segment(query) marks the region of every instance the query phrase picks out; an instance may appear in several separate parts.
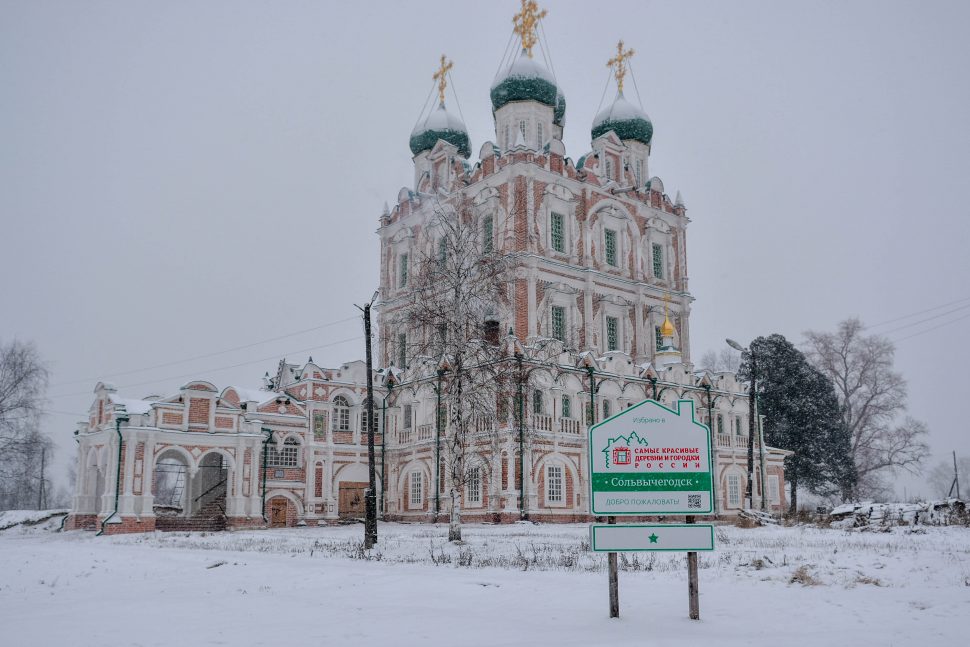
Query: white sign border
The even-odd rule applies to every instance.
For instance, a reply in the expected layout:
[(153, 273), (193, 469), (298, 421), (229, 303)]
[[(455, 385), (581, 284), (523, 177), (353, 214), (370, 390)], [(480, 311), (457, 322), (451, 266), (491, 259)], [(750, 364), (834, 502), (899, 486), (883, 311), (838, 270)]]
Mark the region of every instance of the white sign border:
[[(714, 484), (716, 476), (712, 433), (709, 427), (696, 420), (695, 400), (689, 399), (678, 399), (677, 403), (678, 407), (676, 411), (667, 407), (657, 400), (646, 399), (588, 428), (587, 436), (588, 458), (588, 486), (590, 514), (594, 516), (652, 516), (693, 515), (704, 516), (714, 514), (715, 492)], [(709, 499), (710, 504), (707, 510), (672, 511), (668, 510), (650, 512), (648, 511), (620, 512), (616, 511), (598, 512), (594, 509), (595, 501), (595, 494), (593, 490), (593, 445), (592, 441), (593, 431), (599, 427), (642, 406), (651, 403), (681, 418), (685, 403), (689, 405), (691, 416), (690, 423), (700, 427), (707, 432), (707, 439), (710, 477)]]
[[(715, 536), (713, 524), (665, 524), (590, 524), (590, 551), (595, 552), (710, 552), (715, 550)], [(711, 548), (636, 548), (624, 549), (610, 548), (596, 549), (595, 544), (595, 533), (598, 528), (627, 528), (660, 529), (678, 528), (683, 527), (695, 529), (709, 529), (711, 538)]]

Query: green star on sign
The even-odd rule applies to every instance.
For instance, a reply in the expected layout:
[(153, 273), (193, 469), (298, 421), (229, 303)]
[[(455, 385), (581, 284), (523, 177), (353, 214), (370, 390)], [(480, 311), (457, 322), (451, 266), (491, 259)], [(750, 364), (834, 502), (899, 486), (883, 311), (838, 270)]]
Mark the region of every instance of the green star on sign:
[(655, 533), (654, 533), (649, 536), (650, 543), (657, 543), (658, 537)]

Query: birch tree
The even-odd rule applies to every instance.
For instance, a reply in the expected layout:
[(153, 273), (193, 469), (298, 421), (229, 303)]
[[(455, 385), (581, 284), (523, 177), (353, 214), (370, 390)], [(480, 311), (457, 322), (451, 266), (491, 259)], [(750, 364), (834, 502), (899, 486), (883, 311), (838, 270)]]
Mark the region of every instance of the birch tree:
[[(503, 347), (498, 341), (496, 312), (505, 298), (510, 275), (506, 258), (494, 251), (492, 246), (483, 244), (482, 231), (468, 202), (460, 202), (455, 210), (448, 206), (440, 207), (430, 223), (419, 251), (411, 285), (410, 305), (404, 315), (412, 351), (436, 359), (445, 376), (442, 395), (448, 422), (444, 436), (448, 491), (450, 498), (449, 541), (461, 541), (461, 499), (470, 471), (468, 453), (478, 422), (494, 418), (500, 373), (505, 369)], [(494, 321), (492, 330), (487, 330), (489, 323)]]

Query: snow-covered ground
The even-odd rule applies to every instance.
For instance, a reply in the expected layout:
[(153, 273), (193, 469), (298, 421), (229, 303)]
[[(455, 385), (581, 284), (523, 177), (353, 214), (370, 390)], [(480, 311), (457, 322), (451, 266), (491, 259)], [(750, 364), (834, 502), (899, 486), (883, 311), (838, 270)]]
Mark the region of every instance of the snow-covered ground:
[(367, 555), (361, 549), (362, 526), (221, 533), (176, 533), (95, 538), (90, 532), (52, 532), (43, 524), (0, 531), (0, 643), (7, 645), (382, 645), (584, 646), (749, 645), (853, 645), (966, 645), (970, 618), (970, 529), (949, 527), (874, 533), (805, 527), (719, 528), (717, 551), (700, 555), (701, 621), (688, 620), (685, 555), (662, 553), (621, 556), (620, 591), (621, 619), (608, 619), (605, 556), (589, 553), (586, 525), (466, 525), (464, 546), (448, 545), (445, 526), (381, 524), (379, 547)]

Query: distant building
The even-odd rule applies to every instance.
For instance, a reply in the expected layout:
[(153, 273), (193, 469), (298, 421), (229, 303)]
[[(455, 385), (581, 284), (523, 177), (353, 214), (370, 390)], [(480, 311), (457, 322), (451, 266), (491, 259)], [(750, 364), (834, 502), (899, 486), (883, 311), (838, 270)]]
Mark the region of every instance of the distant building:
[[(508, 256), (515, 266), (515, 280), (487, 323), (496, 344), (524, 348), (547, 342), (557, 351), (533, 372), (521, 422), (515, 414), (480, 420), (463, 499), (463, 518), (473, 520), (589, 520), (586, 426), (654, 395), (662, 404), (690, 398), (701, 421), (711, 425), (717, 454), (716, 496), (719, 513), (730, 514), (746, 505), (748, 418), (746, 388), (732, 373), (696, 370), (690, 360), (686, 228), (690, 221), (681, 195), (671, 201), (661, 179), (648, 173), (654, 126), (645, 112), (623, 96), (628, 51), (621, 44), (612, 60), (618, 93), (591, 124), (591, 151), (572, 161), (562, 143), (567, 101), (553, 74), (534, 57), (536, 15), (524, 4), (515, 29), (518, 43), (491, 86), (496, 141), (483, 143), (473, 164), (467, 128), (445, 105), (446, 62), (438, 72), (440, 99), (410, 135), (415, 180), (380, 217), (381, 271), (377, 393), (375, 398), (381, 510), (387, 519), (428, 520), (448, 512), (446, 471), (435, 459), (439, 424), (437, 359), (413, 353), (419, 333), (399, 324), (411, 296), (408, 278), (417, 258), (435, 245), (434, 217), (441, 204), (470, 204), (485, 248)], [(168, 397), (126, 401), (109, 385), (99, 383), (89, 419), (80, 427), (77, 492), (69, 527), (101, 527), (110, 533), (159, 529), (310, 525), (361, 515), (367, 479), (365, 366), (357, 360), (332, 370), (309, 362), (301, 366), (284, 362), (259, 391), (192, 381)], [(783, 449), (765, 448), (767, 505), (776, 512), (785, 507)], [(597, 383), (595, 410), (591, 408), (590, 374)], [(756, 468), (755, 507), (760, 506), (760, 477)], [(519, 462), (520, 427), (525, 461)]]

